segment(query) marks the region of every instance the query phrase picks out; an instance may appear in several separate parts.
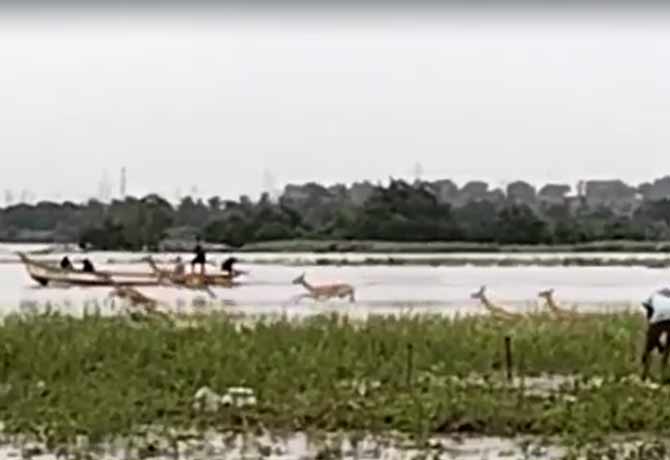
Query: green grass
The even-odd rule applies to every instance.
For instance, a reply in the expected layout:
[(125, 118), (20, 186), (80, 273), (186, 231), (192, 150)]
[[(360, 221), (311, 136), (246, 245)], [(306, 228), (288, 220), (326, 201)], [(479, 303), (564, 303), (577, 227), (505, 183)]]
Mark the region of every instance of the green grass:
[[(9, 317), (0, 328), (0, 381), (6, 385), (0, 397), (0, 416), (9, 432), (38, 433), (52, 443), (70, 441), (79, 433), (98, 441), (109, 435), (126, 435), (147, 424), (178, 428), (213, 428), (221, 430), (247, 430), (262, 427), (278, 431), (309, 430), (397, 431), (420, 435), (449, 432), (507, 435), (518, 433), (588, 437), (614, 432), (636, 432), (667, 433), (670, 419), (670, 404), (658, 403), (670, 397), (669, 389), (643, 387), (623, 378), (639, 371), (639, 352), (645, 328), (641, 315), (624, 314), (587, 318), (577, 322), (557, 321), (541, 315), (518, 323), (502, 322), (487, 318), (373, 318), (362, 324), (333, 316), (310, 319), (299, 323), (286, 320), (244, 328), (222, 316), (210, 317), (197, 328), (178, 328), (162, 322), (134, 324), (120, 318)], [(540, 397), (502, 384), (504, 372), (504, 335), (511, 335), (515, 371), (530, 376), (545, 373), (605, 377), (605, 382), (597, 388), (574, 384), (558, 393)], [(222, 393), (227, 386), (245, 385), (256, 389), (259, 404), (253, 408), (225, 408), (214, 414), (198, 413), (192, 407), (194, 392), (206, 385)], [(484, 385), (469, 384), (464, 377), (472, 373), (491, 379)]]

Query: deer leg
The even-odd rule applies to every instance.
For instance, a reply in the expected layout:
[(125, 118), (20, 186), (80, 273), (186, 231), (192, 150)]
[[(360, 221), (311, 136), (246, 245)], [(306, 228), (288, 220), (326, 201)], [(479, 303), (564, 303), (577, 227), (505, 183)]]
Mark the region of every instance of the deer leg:
[(305, 298), (309, 298), (312, 297), (311, 294), (305, 293), (307, 294), (300, 294), (292, 298), (291, 303), (296, 304)]

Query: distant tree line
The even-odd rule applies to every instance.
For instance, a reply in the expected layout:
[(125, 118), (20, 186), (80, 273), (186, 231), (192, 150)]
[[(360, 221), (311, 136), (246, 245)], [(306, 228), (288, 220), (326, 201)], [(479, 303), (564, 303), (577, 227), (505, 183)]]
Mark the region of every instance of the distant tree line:
[(584, 201), (531, 205), (508, 199), (494, 201), (477, 199), (458, 206), (440, 201), (431, 188), (421, 183), (411, 184), (401, 180), (391, 180), (387, 186), (374, 185), (361, 203), (342, 190), (324, 187), (313, 183), (302, 186), (300, 196), (285, 193), (274, 201), (265, 193), (256, 201), (243, 196), (238, 200), (222, 200), (216, 196), (206, 201), (186, 197), (175, 207), (158, 194), (103, 203), (93, 200), (84, 204), (41, 202), (35, 205), (22, 204), (0, 209), (0, 239), (7, 241), (77, 242), (102, 249), (154, 249), (166, 238), (176, 239), (196, 233), (209, 242), (239, 247), (249, 243), (296, 239), (335, 240), (381, 240), (405, 242), (449, 241), (511, 244), (571, 244), (607, 240), (670, 241), (670, 199), (644, 201), (628, 214), (617, 213), (605, 206), (591, 207)]

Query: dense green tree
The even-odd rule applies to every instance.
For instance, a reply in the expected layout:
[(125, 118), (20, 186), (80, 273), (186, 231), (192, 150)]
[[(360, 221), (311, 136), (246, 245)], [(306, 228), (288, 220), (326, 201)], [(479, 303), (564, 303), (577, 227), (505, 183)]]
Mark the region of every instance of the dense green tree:
[(22, 204), (0, 209), (0, 239), (15, 241), (79, 241), (83, 244), (105, 249), (130, 249), (155, 248), (164, 237), (177, 238), (199, 233), (209, 241), (238, 246), (254, 242), (297, 238), (320, 239), (420, 241), (454, 241), (511, 244), (529, 244), (548, 243), (565, 244), (614, 239), (665, 241), (670, 239), (670, 200), (644, 201), (632, 213), (623, 213), (604, 206), (589, 207), (586, 201), (549, 205), (534, 204), (530, 206), (503, 200), (476, 199), (454, 206), (441, 202), (431, 187), (419, 182), (414, 184), (392, 179), (387, 186), (368, 186), (365, 200), (353, 199), (342, 185), (327, 188), (315, 183), (289, 189), (275, 201), (266, 192), (257, 201), (243, 195), (237, 200), (222, 200), (215, 196), (204, 202), (187, 196), (175, 207), (156, 194), (140, 198), (131, 197), (106, 203), (93, 200), (81, 204), (42, 202), (32, 205)]

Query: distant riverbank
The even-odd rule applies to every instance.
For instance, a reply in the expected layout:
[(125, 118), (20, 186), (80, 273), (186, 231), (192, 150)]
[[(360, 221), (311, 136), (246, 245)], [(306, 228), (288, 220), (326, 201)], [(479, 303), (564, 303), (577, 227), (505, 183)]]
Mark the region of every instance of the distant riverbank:
[[(222, 244), (205, 243), (206, 250), (213, 253), (355, 253), (388, 254), (403, 253), (407, 254), (474, 253), (490, 254), (497, 253), (525, 254), (544, 253), (670, 253), (670, 241), (658, 242), (647, 242), (624, 240), (601, 241), (575, 244), (511, 245), (491, 243), (451, 242), (410, 242), (359, 240), (299, 240), (280, 240), (246, 244), (240, 247), (233, 247)], [(5, 241), (0, 241), (0, 245), (39, 248), (40, 253), (83, 252), (76, 243), (68, 243)], [(157, 252), (188, 252), (196, 241), (179, 240), (170, 244), (161, 244), (162, 250)], [(142, 252), (147, 251), (128, 251), (123, 248), (109, 248), (109, 251)], [(88, 251), (105, 252), (102, 248), (90, 247)]]
[(326, 253), (345, 253), (349, 252), (364, 253), (559, 253), (614, 252), (637, 253), (662, 252), (670, 253), (670, 242), (645, 242), (621, 240), (583, 243), (567, 245), (506, 245), (491, 243), (443, 242), (411, 242), (377, 241), (312, 240), (283, 240), (249, 244), (235, 250), (235, 252), (303, 252)]

